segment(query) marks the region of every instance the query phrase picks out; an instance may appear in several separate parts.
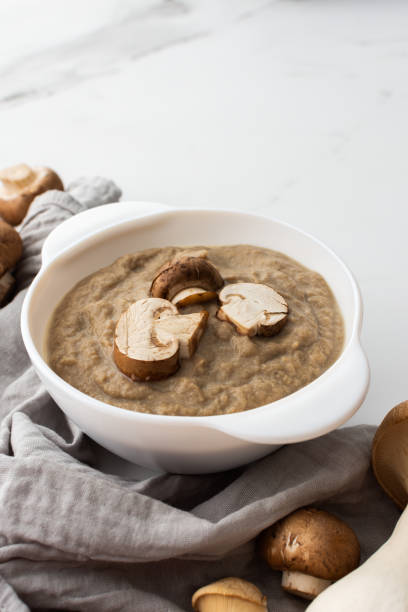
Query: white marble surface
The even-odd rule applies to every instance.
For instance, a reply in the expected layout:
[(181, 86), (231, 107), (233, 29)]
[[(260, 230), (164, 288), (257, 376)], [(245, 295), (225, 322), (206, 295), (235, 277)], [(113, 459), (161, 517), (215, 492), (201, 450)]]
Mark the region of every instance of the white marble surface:
[(81, 174), (103, 174), (113, 177), (123, 189), (125, 199), (152, 199), (183, 207), (199, 206), (226, 207), (270, 214), (298, 226), (321, 238), (346, 260), (358, 279), (366, 305), (363, 338), (373, 372), (369, 397), (351, 423), (378, 422), (391, 406), (408, 397), (407, 349), (408, 245), (406, 239), (408, 215), (408, 1), (382, 0), (48, 0), (0, 0), (0, 168), (20, 161), (50, 164), (68, 181)]

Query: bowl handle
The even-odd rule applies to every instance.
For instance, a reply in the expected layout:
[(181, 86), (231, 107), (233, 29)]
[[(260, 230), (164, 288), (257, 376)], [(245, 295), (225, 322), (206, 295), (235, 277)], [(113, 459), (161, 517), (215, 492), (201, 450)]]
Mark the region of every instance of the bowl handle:
[(320, 377), (308, 385), (308, 387), (263, 408), (221, 417), (218, 422), (213, 423), (213, 427), (239, 439), (252, 443), (267, 444), (282, 444), (302, 441), (318, 437), (335, 429), (347, 421), (356, 412), (363, 402), (368, 390), (370, 376), (368, 362), (359, 340), (357, 338), (345, 351), (336, 363)]
[(56, 227), (48, 236), (44, 242), (42, 250), (42, 266), (46, 265), (65, 249), (89, 236), (99, 230), (119, 224), (123, 222), (151, 215), (157, 213), (172, 210), (172, 207), (162, 204), (151, 202), (138, 201), (134, 202), (122, 202), (103, 205), (86, 210), (69, 218)]

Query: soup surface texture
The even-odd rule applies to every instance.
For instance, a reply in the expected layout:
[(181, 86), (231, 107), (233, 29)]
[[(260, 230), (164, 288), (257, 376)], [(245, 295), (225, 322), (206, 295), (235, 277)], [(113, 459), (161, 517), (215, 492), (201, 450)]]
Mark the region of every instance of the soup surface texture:
[[(318, 377), (337, 359), (343, 346), (344, 334), (342, 317), (333, 294), (322, 276), (279, 252), (247, 245), (215, 247), (171, 247), (150, 249), (123, 256), (110, 265), (85, 278), (66, 294), (52, 315), (46, 340), (46, 352), (50, 367), (67, 382), (81, 391), (104, 402), (129, 410), (165, 415), (205, 416), (244, 411), (275, 401), (303, 387)], [(158, 382), (134, 382), (120, 372), (113, 361), (113, 346), (115, 327), (120, 315), (135, 301), (149, 296), (151, 282), (162, 265), (187, 248), (207, 249), (209, 261), (216, 266), (226, 283), (239, 282), (263, 283), (272, 287), (285, 298), (289, 308), (289, 316), (286, 325), (275, 337), (241, 336), (232, 324), (215, 318), (218, 307), (216, 300), (183, 308), (184, 313), (197, 312), (205, 308), (209, 313), (208, 325), (192, 359), (183, 359), (177, 374)]]

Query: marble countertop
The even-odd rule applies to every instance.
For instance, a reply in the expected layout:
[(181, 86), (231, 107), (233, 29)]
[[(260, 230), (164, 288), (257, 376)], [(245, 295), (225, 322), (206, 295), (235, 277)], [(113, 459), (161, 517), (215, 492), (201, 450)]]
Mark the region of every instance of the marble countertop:
[(363, 341), (371, 365), (372, 379), (368, 398), (350, 423), (376, 423), (396, 403), (407, 398), (408, 281), (407, 276), (408, 250), (408, 3), (403, 0), (125, 0), (43, 0), (41, 6), (28, 0), (2, 0), (0, 11), (0, 168), (22, 161), (52, 165), (67, 182), (81, 174), (100, 174), (112, 177), (123, 189), (123, 198), (161, 201), (180, 207), (232, 208), (272, 215), (314, 234), (334, 249), (352, 269), (360, 285), (365, 305)]

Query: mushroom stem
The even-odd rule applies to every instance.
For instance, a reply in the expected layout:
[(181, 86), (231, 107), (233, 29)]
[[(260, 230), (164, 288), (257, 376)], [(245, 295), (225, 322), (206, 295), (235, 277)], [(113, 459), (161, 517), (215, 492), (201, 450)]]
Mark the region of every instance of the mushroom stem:
[(198, 287), (192, 287), (183, 290), (176, 294), (171, 301), (178, 307), (181, 307), (198, 303), (202, 303), (210, 301), (217, 297), (217, 293), (213, 291), (209, 291)]
[(325, 589), (332, 584), (332, 581), (319, 578), (301, 572), (293, 571), (283, 571), (282, 576), (282, 586), (285, 590), (302, 597), (306, 599), (313, 599)]

